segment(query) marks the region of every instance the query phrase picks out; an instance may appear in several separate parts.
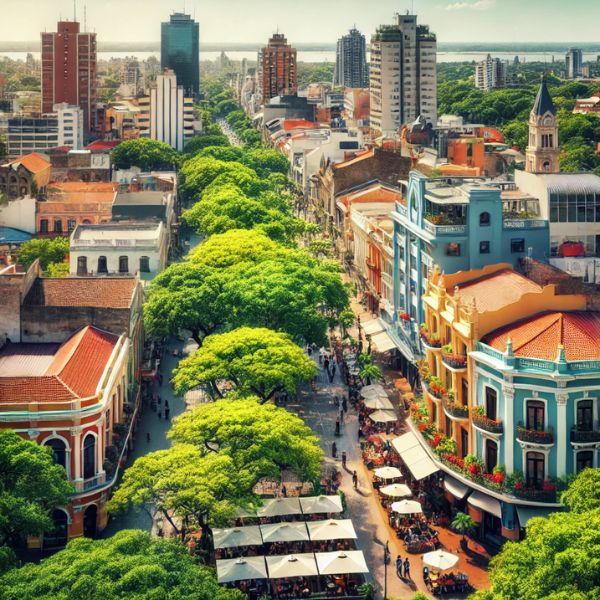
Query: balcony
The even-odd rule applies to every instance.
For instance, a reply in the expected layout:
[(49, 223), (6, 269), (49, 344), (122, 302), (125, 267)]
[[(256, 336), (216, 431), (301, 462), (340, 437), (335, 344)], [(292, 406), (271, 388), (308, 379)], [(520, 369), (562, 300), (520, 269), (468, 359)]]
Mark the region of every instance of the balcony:
[(462, 235), (466, 234), (466, 230), (467, 228), (465, 219), (461, 217), (451, 217), (447, 215), (428, 213), (424, 214), (423, 226), (425, 230), (435, 236), (440, 235), (453, 235), (457, 234)]
[(517, 440), (528, 444), (545, 445), (549, 446), (554, 444), (554, 438), (553, 429), (549, 427), (545, 430), (531, 429), (525, 427), (523, 423), (518, 423), (516, 430), (516, 434)]
[(508, 218), (503, 221), (503, 229), (539, 229), (548, 227), (548, 222), (544, 220), (540, 219), (530, 219), (512, 218)]
[(440, 351), (442, 344), (438, 333), (432, 333), (425, 329), (421, 327), (420, 335), (424, 346), (433, 351)]
[(472, 421), (474, 426), (479, 429), (489, 433), (498, 435), (503, 433), (503, 424), (501, 420), (497, 419), (492, 419), (487, 416), (478, 413), (474, 411), (472, 414)]
[(571, 431), (570, 441), (573, 443), (582, 444), (591, 444), (600, 442), (600, 430), (583, 430), (579, 428), (573, 427)]
[(456, 402), (452, 401), (448, 398), (443, 398), (443, 405), (444, 411), (449, 418), (454, 419), (464, 420), (468, 419), (469, 414), (469, 410), (467, 406), (462, 405)]
[(466, 355), (458, 354), (448, 351), (445, 346), (442, 350), (442, 361), (446, 367), (453, 371), (465, 371), (467, 368), (467, 359)]

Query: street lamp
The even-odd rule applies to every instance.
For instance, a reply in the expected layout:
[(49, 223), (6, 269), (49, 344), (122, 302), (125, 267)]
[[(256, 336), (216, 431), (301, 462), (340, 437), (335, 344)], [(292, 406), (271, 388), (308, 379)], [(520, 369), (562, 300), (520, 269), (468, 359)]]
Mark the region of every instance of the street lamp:
[(387, 569), (391, 559), (389, 547), (389, 539), (384, 546), (384, 600), (387, 600)]

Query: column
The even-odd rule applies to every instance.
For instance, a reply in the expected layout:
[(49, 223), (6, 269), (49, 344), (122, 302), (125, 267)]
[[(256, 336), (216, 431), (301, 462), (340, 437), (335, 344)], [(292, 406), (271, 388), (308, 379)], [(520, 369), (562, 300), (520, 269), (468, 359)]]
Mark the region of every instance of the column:
[(72, 472), (72, 477), (74, 481), (81, 480), (82, 475), (81, 471), (82, 467), (81, 454), (81, 431), (78, 427), (77, 429), (74, 428), (70, 430), (71, 434), (71, 440), (73, 452), (74, 462), (74, 468)]
[(504, 463), (506, 474), (512, 474), (514, 470), (514, 437), (515, 433), (514, 410), (514, 400), (515, 392), (514, 385), (507, 383), (503, 383), (502, 390), (504, 405), (504, 421), (503, 425), (504, 435)]
[[(557, 456), (557, 471), (556, 476), (560, 477), (566, 474), (566, 456), (567, 432), (566, 428), (567, 418), (567, 407), (568, 393), (563, 392), (555, 394), (557, 411), (556, 428), (556, 440), (555, 440)], [(552, 476), (549, 472), (548, 476)]]

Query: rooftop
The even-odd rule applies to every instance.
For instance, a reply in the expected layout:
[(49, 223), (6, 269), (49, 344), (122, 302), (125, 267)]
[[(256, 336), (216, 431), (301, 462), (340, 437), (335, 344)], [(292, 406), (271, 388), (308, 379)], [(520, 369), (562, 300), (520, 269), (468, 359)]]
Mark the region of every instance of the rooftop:
[(160, 191), (140, 191), (136, 192), (118, 192), (113, 205), (115, 206), (124, 205), (148, 205), (161, 206), (165, 204), (164, 193)]
[(539, 116), (541, 116), (549, 112), (555, 115), (556, 110), (544, 79), (543, 78), (535, 100), (532, 112)]
[(338, 200), (345, 204), (359, 202), (369, 203), (378, 202), (402, 202), (402, 195), (400, 189), (394, 189), (379, 182), (369, 184), (368, 187), (347, 193), (342, 195)]
[(93, 225), (78, 225), (72, 235), (72, 241), (99, 241), (106, 240), (153, 241), (157, 239), (162, 223), (149, 223), (109, 223)]
[(120, 144), (122, 140), (109, 141), (97, 140), (85, 146), (85, 150), (96, 151), (109, 151), (113, 149)]
[(7, 227), (0, 226), (0, 244), (17, 244), (25, 242), (32, 238), (32, 234), (18, 229)]
[(537, 175), (545, 185), (549, 193), (578, 194), (600, 194), (600, 176), (590, 173), (572, 173), (565, 172), (557, 174), (541, 174)]
[(51, 168), (51, 164), (44, 155), (37, 153), (33, 153), (16, 158), (8, 164), (16, 168), (20, 165), (24, 166), (29, 171), (34, 174), (39, 173)]

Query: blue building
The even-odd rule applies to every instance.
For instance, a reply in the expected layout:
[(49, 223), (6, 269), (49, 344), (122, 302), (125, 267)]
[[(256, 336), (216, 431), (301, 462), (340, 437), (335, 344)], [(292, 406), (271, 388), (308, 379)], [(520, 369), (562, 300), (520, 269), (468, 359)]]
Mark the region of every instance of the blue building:
[(537, 200), (518, 191), (512, 182), (498, 182), (483, 178), (469, 177), (428, 177), (416, 171), (411, 171), (408, 182), (404, 184), (406, 203), (397, 203), (392, 217), (394, 221), (394, 332), (402, 341), (401, 349), (409, 345), (411, 351), (401, 366), (408, 375), (415, 374), (411, 363), (421, 354), (418, 333), (419, 324), (423, 321), (423, 308), (421, 300), (430, 270), (436, 265), (445, 273), (476, 269), (495, 263), (511, 263), (514, 267), (525, 255), (546, 260), (549, 248), (548, 220), (539, 218), (539, 204)]
[(199, 24), (192, 19), (190, 15), (182, 13), (175, 13), (170, 16), (170, 21), (161, 23), (161, 70), (170, 69), (175, 72), (178, 85), (183, 86), (185, 97), (197, 97), (199, 93)]

